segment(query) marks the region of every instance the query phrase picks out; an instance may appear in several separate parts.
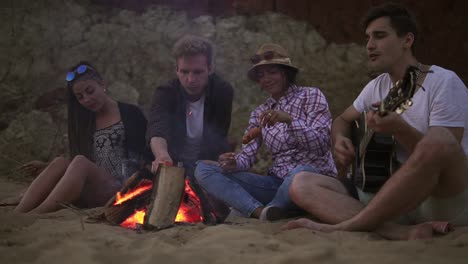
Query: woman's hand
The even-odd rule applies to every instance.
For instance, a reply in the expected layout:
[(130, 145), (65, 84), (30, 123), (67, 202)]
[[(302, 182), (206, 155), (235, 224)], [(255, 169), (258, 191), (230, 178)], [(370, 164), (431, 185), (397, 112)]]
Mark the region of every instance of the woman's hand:
[(49, 164), (41, 161), (35, 160), (33, 161), (31, 161), (23, 165), (19, 168), (19, 170), (29, 175), (30, 176), (35, 176), (39, 175), (47, 166)]
[(261, 118), (261, 125), (264, 126), (269, 127), (274, 125), (279, 122), (280, 123), (285, 123), (289, 125), (290, 125), (292, 121), (292, 117), (287, 113), (283, 111), (275, 110), (268, 110), (263, 113), (260, 118)]
[(236, 170), (237, 168), (237, 162), (235, 158), (235, 155), (237, 155), (233, 152), (229, 152), (227, 153), (221, 154), (218, 159), (219, 165), (225, 172), (231, 172)]

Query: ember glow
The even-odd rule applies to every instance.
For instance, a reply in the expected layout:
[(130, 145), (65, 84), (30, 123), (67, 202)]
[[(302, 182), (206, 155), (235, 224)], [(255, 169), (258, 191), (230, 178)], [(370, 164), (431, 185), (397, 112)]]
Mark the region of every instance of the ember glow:
[[(201, 208), (200, 201), (198, 197), (192, 189), (189, 184), (188, 179), (185, 182), (185, 192), (175, 220), (175, 222), (182, 222), (195, 223), (202, 222), (203, 220)], [(146, 208), (140, 208), (133, 214), (119, 225), (123, 227), (132, 229), (136, 229), (137, 224), (143, 224), (146, 212)], [(116, 199), (116, 203), (114, 205), (120, 204), (131, 199), (148, 190), (152, 188), (152, 184), (150, 181), (150, 185), (145, 184), (126, 194), (122, 196), (122, 199), (126, 198), (128, 194), (129, 198), (122, 201)], [(135, 194), (130, 197), (130, 193)]]

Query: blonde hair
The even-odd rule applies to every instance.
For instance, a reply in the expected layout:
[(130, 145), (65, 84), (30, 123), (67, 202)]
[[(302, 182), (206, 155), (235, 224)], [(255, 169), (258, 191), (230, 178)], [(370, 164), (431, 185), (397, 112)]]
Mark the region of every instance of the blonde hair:
[(207, 59), (208, 65), (211, 65), (213, 63), (214, 51), (213, 44), (207, 39), (198, 36), (190, 35), (186, 35), (178, 40), (174, 45), (172, 51), (173, 56), (176, 60), (182, 57), (192, 56), (199, 55), (204, 55)]

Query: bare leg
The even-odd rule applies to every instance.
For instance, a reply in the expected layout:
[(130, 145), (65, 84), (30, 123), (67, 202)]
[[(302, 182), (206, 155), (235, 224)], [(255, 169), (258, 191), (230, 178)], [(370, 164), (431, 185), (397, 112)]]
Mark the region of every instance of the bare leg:
[[(329, 224), (337, 224), (349, 219), (356, 215), (364, 206), (361, 202), (351, 197), (341, 182), (334, 178), (307, 172), (301, 172), (295, 176), (289, 190), (290, 197), (293, 202), (300, 207), (322, 222)], [(326, 225), (320, 224), (305, 218), (290, 221), (282, 227), (283, 229), (306, 228), (323, 231), (333, 231)]]
[(31, 184), (28, 188), (23, 197), (18, 205), (14, 210), (16, 212), (28, 212), (36, 207), (46, 199), (49, 194), (53, 189), (64, 174), (68, 166), (68, 161), (61, 157), (58, 157), (53, 160), (38, 176)]
[[(65, 203), (71, 203), (75, 202), (79, 199), (86, 181), (89, 181), (90, 188), (97, 189), (100, 187), (93, 186), (102, 182), (102, 178), (111, 178), (112, 176), (106, 172), (106, 171), (87, 159), (86, 157), (78, 155), (73, 160), (68, 167), (64, 175), (57, 184), (46, 199), (37, 207), (30, 212), (36, 213), (44, 213), (56, 211), (62, 208), (58, 202)], [(101, 188), (105, 188), (107, 186), (100, 186)]]
[(405, 164), (393, 175), (365, 208), (361, 212), (351, 219), (340, 224), (340, 228), (347, 230), (368, 231), (373, 230), (386, 221), (398, 215), (406, 213), (415, 208), (423, 201), (431, 195), (438, 197), (448, 197), (453, 196), (465, 190), (468, 185), (468, 162), (459, 143), (455, 139), (451, 132), (446, 129), (434, 127), (430, 129), (426, 135), (418, 144), (413, 153)]
[[(317, 215), (319, 219), (327, 223), (337, 225), (320, 224), (307, 219), (301, 219), (287, 224), (284, 228), (288, 229), (302, 227), (328, 232), (336, 230), (363, 231), (370, 231), (374, 230), (385, 237), (393, 239), (430, 238), (435, 230), (433, 224), (425, 223), (414, 226), (401, 226), (386, 221), (400, 214), (406, 213), (416, 207), (430, 195), (445, 197), (456, 195), (465, 189), (468, 184), (468, 163), (459, 144), (448, 130), (441, 128), (431, 128), (429, 132), (417, 146), (413, 154), (400, 170), (391, 177), (368, 206), (361, 210), (357, 207), (348, 207), (348, 211), (335, 212), (326, 217)], [(308, 202), (301, 205), (315, 216), (319, 209), (318, 205), (310, 206), (316, 203), (326, 202), (325, 206), (337, 206), (328, 199), (323, 200), (317, 199), (302, 199)], [(343, 210), (342, 206), (352, 206), (347, 199), (342, 197), (338, 210)], [(339, 224), (333, 221), (335, 219), (339, 221), (340, 216), (345, 221)], [(292, 195), (293, 200), (297, 203), (299, 200)], [(331, 200), (340, 198), (336, 195)], [(331, 213), (324, 209), (323, 213)]]
[[(434, 226), (430, 223), (424, 223), (410, 226), (406, 225), (400, 225), (389, 222), (387, 222), (376, 229), (375, 232), (385, 238), (392, 240), (406, 240), (425, 239), (429, 239), (433, 237), (434, 233), (444, 233), (442, 232), (437, 232), (437, 230), (434, 230)], [(305, 228), (323, 232), (331, 232), (341, 230), (337, 225), (333, 225), (320, 223), (304, 218), (299, 219), (291, 221), (282, 227), (282, 229), (286, 229)]]
[(352, 217), (358, 213), (364, 206), (361, 202), (351, 197), (342, 183), (336, 179), (331, 177), (305, 172), (301, 172), (294, 178), (289, 191), (290, 196), (294, 203), (314, 216), (323, 222), (333, 224), (339, 223)]

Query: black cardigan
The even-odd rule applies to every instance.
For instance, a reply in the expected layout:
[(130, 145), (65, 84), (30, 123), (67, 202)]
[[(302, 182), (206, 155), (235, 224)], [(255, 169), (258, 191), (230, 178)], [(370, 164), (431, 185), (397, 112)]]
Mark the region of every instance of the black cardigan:
[[(150, 111), (147, 135), (150, 141), (152, 137), (161, 137), (167, 140), (169, 154), (175, 163), (180, 160), (184, 145), (186, 134), (186, 93), (178, 79), (173, 79), (165, 85), (157, 87), (154, 93)], [(205, 93), (204, 113), (203, 136), (200, 153), (198, 159), (217, 159), (220, 154), (229, 151), (229, 146), (227, 140), (227, 135), (230, 127), (233, 96), (233, 87), (214, 73), (209, 78)]]
[(153, 158), (151, 153), (149, 149), (146, 144), (145, 135), (147, 127), (147, 121), (141, 110), (137, 106), (121, 102), (118, 102), (118, 105), (122, 121), (124, 125), (126, 140), (126, 145), (129, 157), (138, 157), (145, 162), (151, 161)]

